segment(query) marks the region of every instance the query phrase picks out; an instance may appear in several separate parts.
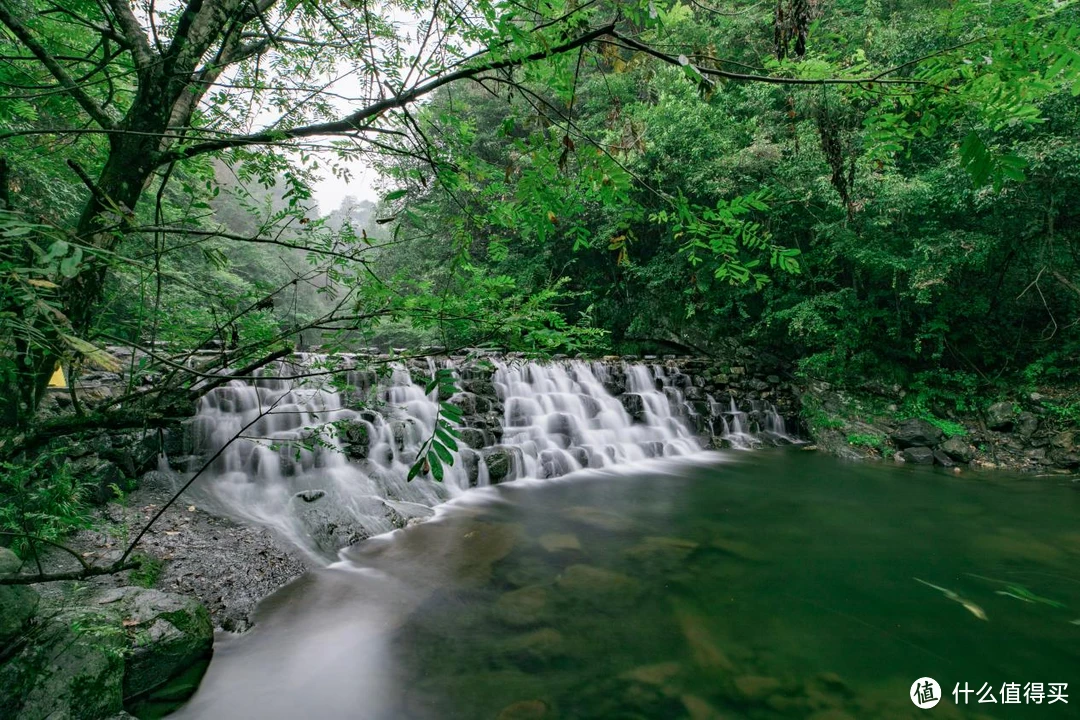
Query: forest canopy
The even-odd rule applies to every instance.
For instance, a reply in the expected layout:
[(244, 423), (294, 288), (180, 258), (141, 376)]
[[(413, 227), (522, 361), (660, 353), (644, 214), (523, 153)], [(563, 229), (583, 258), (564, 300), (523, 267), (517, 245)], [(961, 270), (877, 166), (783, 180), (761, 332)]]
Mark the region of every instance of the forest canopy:
[[(797, 360), (805, 376), (839, 380), (873, 376), (972, 392), (1006, 382), (1070, 378), (1075, 366), (1080, 288), (1076, 218), (1080, 77), (1080, 19), (1073, 1), (947, 2), (815, 0), (688, 2), (195, 0), (161, 3), (121, 0), (0, 0), (0, 382), (7, 424), (31, 423), (52, 370), (119, 369), (104, 346), (125, 343), (151, 353), (146, 371), (166, 374), (153, 398), (198, 382), (171, 353), (218, 343), (221, 367), (248, 368), (289, 349), (491, 345), (541, 354), (675, 349), (707, 353), (732, 339)], [(381, 172), (380, 202), (319, 209), (311, 192), (315, 178), (329, 174), (346, 182), (361, 163)]]

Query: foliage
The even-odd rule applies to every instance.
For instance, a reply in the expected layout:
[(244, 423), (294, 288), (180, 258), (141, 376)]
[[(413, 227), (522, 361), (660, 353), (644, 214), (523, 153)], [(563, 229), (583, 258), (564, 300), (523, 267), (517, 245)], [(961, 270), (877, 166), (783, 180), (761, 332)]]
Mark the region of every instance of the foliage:
[(29, 541), (18, 535), (29, 535), (52, 541), (59, 540), (72, 531), (91, 527), (94, 521), (87, 501), (91, 489), (75, 473), (61, 450), (42, 452), (29, 462), (16, 462), (0, 461), (0, 531), (11, 534), (14, 539), (12, 545), (26, 560), (31, 557)]

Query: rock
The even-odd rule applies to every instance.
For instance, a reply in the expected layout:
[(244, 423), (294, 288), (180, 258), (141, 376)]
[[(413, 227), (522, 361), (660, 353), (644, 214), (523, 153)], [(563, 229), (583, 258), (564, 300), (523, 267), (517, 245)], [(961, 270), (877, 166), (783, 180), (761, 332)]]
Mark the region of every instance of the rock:
[[(367, 538), (369, 535), (359, 523), (350, 506), (335, 493), (327, 492), (323, 498), (315, 502), (306, 501), (302, 497), (294, 496), (290, 509), (309, 538), (312, 549), (331, 559), (336, 558), (339, 550)], [(377, 498), (371, 497), (365, 506), (355, 509), (366, 516), (380, 516), (385, 514), (385, 504)]]
[(1028, 440), (1037, 432), (1039, 424), (1039, 420), (1033, 413), (1027, 412), (1021, 412), (1017, 418), (1016, 423), (1016, 431), (1024, 440)]
[(636, 421), (642, 421), (645, 413), (645, 407), (643, 399), (638, 393), (627, 393), (620, 396), (619, 399), (627, 413)]
[(911, 418), (901, 422), (889, 436), (899, 448), (918, 447), (926, 447), (935, 445), (941, 441), (944, 434), (939, 428), (925, 420), (918, 418)]
[(752, 701), (759, 701), (763, 700), (780, 688), (781, 684), (779, 680), (772, 677), (749, 675), (735, 677), (734, 682), (736, 689), (744, 699)]
[(565, 642), (562, 634), (551, 628), (545, 628), (512, 638), (502, 647), (503, 652), (511, 661), (527, 670), (538, 670), (565, 654)]
[(304, 502), (309, 503), (315, 502), (325, 497), (327, 491), (319, 489), (312, 489), (298, 492), (294, 495), (294, 497)]
[(113, 463), (94, 455), (89, 455), (70, 463), (71, 472), (90, 489), (89, 498), (93, 503), (104, 504), (117, 498), (117, 490), (123, 493), (131, 489), (130, 484), (119, 467)]
[(904, 461), (915, 464), (933, 464), (934, 460), (934, 452), (930, 447), (916, 446), (905, 449), (900, 452), (900, 456)]
[(0, 667), (0, 717), (33, 720), (93, 720), (114, 716), (123, 710), (124, 653), (128, 643), (122, 628), (119, 613), (109, 608), (78, 608), (47, 617), (19, 651)]
[(123, 682), (125, 698), (140, 696), (167, 682), (211, 653), (213, 642), (213, 624), (206, 608), (193, 598), (159, 590), (135, 587), (126, 587), (108, 591), (97, 598), (98, 605), (115, 605), (122, 614), (122, 624), (133, 640), (133, 648), (126, 658)]
[(546, 618), (548, 592), (541, 586), (529, 586), (502, 594), (496, 601), (494, 608), (496, 616), (503, 622), (509, 625), (517, 627), (537, 624)]
[(710, 672), (722, 671), (729, 672), (733, 671), (736, 667), (715, 641), (709, 629), (705, 618), (682, 603), (674, 602), (675, 618), (690, 648), (693, 659), (701, 669)]
[(987, 427), (993, 430), (1004, 431), (1011, 429), (1013, 427), (1015, 411), (1013, 403), (1009, 402), (1000, 402), (992, 405), (988, 408), (986, 415)]
[(948, 439), (940, 446), (939, 450), (947, 455), (954, 460), (965, 463), (969, 462), (976, 456), (976, 451), (974, 447), (959, 437), (955, 436)]
[(509, 448), (499, 446), (484, 449), (482, 455), (487, 466), (490, 482), (496, 484), (508, 479), (513, 479), (511, 475), (513, 468), (513, 451)]
[(686, 710), (690, 720), (723, 720), (726, 716), (719, 712), (713, 705), (703, 698), (693, 695), (685, 694), (679, 697), (683, 705)]
[[(957, 463), (948, 454), (939, 449), (933, 451), (933, 459), (935, 463), (947, 468), (954, 467)], [(912, 450), (917, 450), (913, 448)]]
[[(29, 586), (9, 585), (0, 585), (0, 651), (21, 635), (23, 630), (38, 608), (40, 598), (36, 590)], [(0, 547), (0, 575), (17, 573), (22, 564), (20, 559), (9, 549)]]
[(590, 506), (574, 506), (563, 511), (566, 516), (574, 520), (590, 526), (614, 532), (627, 531), (633, 527), (632, 521), (614, 512)]
[(575, 535), (568, 533), (551, 533), (543, 535), (539, 538), (539, 544), (547, 551), (553, 553), (568, 551), (581, 551), (581, 543)]
[(572, 594), (591, 597), (601, 597), (624, 594), (637, 589), (637, 581), (630, 577), (620, 573), (584, 564), (575, 564), (568, 567), (556, 580), (556, 584), (559, 589)]
[(502, 709), (497, 717), (497, 720), (543, 720), (549, 716), (549, 709), (547, 704), (541, 700), (526, 700), (514, 703)]
[(1075, 439), (1076, 433), (1073, 431), (1065, 431), (1057, 434), (1052, 437), (1051, 442), (1052, 447), (1067, 452), (1073, 451), (1076, 447), (1076, 443)]
[(666, 684), (681, 672), (682, 666), (676, 662), (667, 662), (637, 667), (619, 675), (620, 679), (656, 686), (662, 686)]
[(484, 431), (481, 429), (473, 427), (458, 428), (459, 438), (460, 442), (469, 447), (478, 450), (485, 447), (488, 443)]
[(368, 457), (370, 446), (370, 440), (371, 430), (368, 423), (362, 420), (343, 420), (339, 425), (338, 429), (342, 443), (343, 450), (347, 457), (356, 460)]

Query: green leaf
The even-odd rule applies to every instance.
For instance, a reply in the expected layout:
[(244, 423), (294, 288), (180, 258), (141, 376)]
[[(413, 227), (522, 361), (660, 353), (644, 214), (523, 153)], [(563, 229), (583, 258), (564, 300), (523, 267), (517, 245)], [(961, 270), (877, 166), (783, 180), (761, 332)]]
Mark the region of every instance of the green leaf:
[(441, 461), (437, 453), (433, 450), (429, 450), (427, 454), (427, 460), (430, 467), (430, 471), (435, 480), (441, 482), (443, 481), (444, 473)]
[(437, 440), (432, 443), (434, 449), (443, 462), (453, 467), (454, 459), (449, 449)]
[(384, 202), (391, 202), (398, 199), (402, 198), (408, 194), (408, 189), (398, 189), (387, 194), (384, 198)]
[(443, 428), (437, 425), (435, 432), (436, 437), (452, 451), (458, 451), (459, 448), (454, 438)]

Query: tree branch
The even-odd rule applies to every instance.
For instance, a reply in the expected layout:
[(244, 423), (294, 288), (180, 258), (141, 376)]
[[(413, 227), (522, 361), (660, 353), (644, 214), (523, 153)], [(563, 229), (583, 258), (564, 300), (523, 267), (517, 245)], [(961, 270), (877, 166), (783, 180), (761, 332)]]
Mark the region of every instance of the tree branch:
[(180, 160), (211, 152), (232, 148), (314, 136), (343, 134), (363, 130), (362, 123), (375, 119), (389, 110), (402, 107), (448, 84), (464, 79), (472, 78), (485, 72), (511, 67), (561, 54), (581, 47), (599, 38), (613, 33), (615, 25), (611, 23), (592, 30), (563, 44), (516, 59), (498, 61), (459, 70), (416, 86), (410, 90), (372, 104), (339, 120), (314, 124), (283, 130), (269, 130), (247, 135), (234, 136), (176, 149), (161, 156), (161, 162)]
[(30, 32), (10, 10), (6, 0), (0, 0), (0, 22), (7, 26), (25, 47), (31, 51), (53, 76), (71, 95), (89, 116), (103, 128), (112, 129), (117, 125), (108, 113), (89, 96), (48, 51)]
[(107, 0), (108, 4), (114, 15), (133, 58), (137, 71), (143, 72), (154, 63), (154, 54), (146, 35), (134, 14), (128, 0)]

